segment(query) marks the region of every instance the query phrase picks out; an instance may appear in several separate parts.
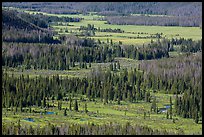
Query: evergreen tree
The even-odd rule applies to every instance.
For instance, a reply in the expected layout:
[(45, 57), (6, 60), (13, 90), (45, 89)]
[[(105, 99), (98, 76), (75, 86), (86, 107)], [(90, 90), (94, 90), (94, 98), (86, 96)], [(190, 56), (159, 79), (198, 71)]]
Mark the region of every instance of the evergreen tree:
[(89, 68), (91, 68), (91, 62), (89, 62)]
[(154, 97), (151, 107), (151, 111), (153, 109), (154, 112), (156, 112), (157, 105), (156, 104), (156, 97)]
[(144, 119), (146, 119), (146, 112), (144, 112)]
[(67, 116), (67, 107), (64, 111), (64, 116)]
[(199, 118), (197, 108), (196, 110), (195, 114), (196, 112), (195, 117), (195, 123), (198, 124)]
[(69, 110), (72, 111), (72, 100), (70, 95), (69, 100)]
[(43, 106), (45, 109), (46, 105), (46, 98), (44, 96), (43, 101)]
[(78, 104), (77, 99), (75, 99), (74, 110), (77, 111), (78, 111)]
[(166, 116), (166, 118), (169, 119), (169, 114), (167, 109)]
[(112, 72), (113, 70), (113, 64), (111, 63), (109, 67)]
[(89, 112), (88, 111), (87, 107), (87, 103), (85, 103), (85, 113)]
[(120, 70), (120, 64), (118, 60), (117, 65), (117, 69)]
[(170, 95), (170, 107), (169, 111), (170, 119), (172, 119), (172, 114), (173, 116), (172, 111), (172, 99)]

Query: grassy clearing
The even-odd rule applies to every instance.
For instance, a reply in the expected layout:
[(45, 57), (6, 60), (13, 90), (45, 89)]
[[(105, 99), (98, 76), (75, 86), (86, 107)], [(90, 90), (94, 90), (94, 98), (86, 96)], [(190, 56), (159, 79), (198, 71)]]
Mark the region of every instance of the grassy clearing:
[(176, 38), (182, 37), (187, 38), (191, 38), (195, 40), (201, 39), (202, 37), (202, 29), (201, 29), (198, 27), (181, 27), (175, 26), (177, 27), (165, 26), (151, 26), (133, 25), (116, 25), (106, 24), (105, 25), (106, 21), (102, 21), (88, 20), (83, 20), (80, 22), (73, 22), (69, 24), (76, 26), (74, 27), (87, 26), (87, 24), (95, 24), (93, 25), (97, 28), (99, 27), (103, 29), (108, 28), (116, 29), (119, 28), (122, 30), (124, 30), (126, 32), (130, 32), (141, 33), (141, 32), (150, 34), (163, 33), (164, 37), (166, 35), (167, 38), (178, 37)]
[[(87, 69), (84, 68), (82, 69), (81, 70), (76, 62), (76, 67), (72, 68), (70, 69), (72, 70), (62, 70), (64, 71), (58, 70), (38, 70), (32, 69), (24, 70), (13, 68), (7, 68), (7, 70), (4, 66), (2, 69), (8, 73), (10, 75), (14, 74), (14, 76), (19, 76), (23, 74), (25, 75), (29, 75), (31, 77), (40, 76), (52, 76), (58, 74), (63, 77), (86, 77), (90, 75), (90, 73), (93, 69), (97, 69), (100, 65), (103, 71), (110, 67), (108, 66), (112, 63), (108, 62), (110, 63), (91, 63), (91, 67), (89, 68), (87, 63)], [(125, 58), (115, 58), (115, 61), (119, 61), (120, 63), (121, 69), (127, 68), (129, 69), (137, 67), (137, 65), (139, 61), (137, 60)]]
[[(127, 37), (138, 37), (136, 36), (142, 37), (154, 35), (157, 33), (162, 34), (163, 37), (171, 39), (172, 38), (186, 38), (186, 39), (190, 38), (194, 40), (200, 40), (202, 37), (202, 30), (198, 27), (173, 27), (167, 26), (169, 27), (163, 26), (150, 26), (130, 25), (114, 25), (106, 24), (105, 25), (106, 21), (85, 20), (83, 20), (80, 22), (68, 23), (73, 26), (52, 26), (54, 29), (59, 30), (59, 28), (63, 29), (64, 28), (68, 28), (69, 32), (71, 29), (73, 32), (77, 32), (77, 30), (75, 30), (81, 26), (86, 26), (89, 24), (95, 24), (93, 25), (97, 28), (101, 27), (99, 28), (103, 29), (110, 28), (115, 29), (120, 28), (120, 29), (125, 31), (125, 33), (120, 33), (100, 32), (96, 32), (96, 35), (93, 37), (91, 38), (98, 39), (105, 41), (107, 38), (112, 39), (113, 39), (113, 43), (114, 42), (122, 41), (124, 45), (125, 44), (129, 45), (134, 44), (138, 44), (149, 43), (151, 40), (156, 38), (149, 38), (145, 39), (143, 38), (131, 39)], [(133, 32), (138, 34), (130, 34), (133, 33)]]

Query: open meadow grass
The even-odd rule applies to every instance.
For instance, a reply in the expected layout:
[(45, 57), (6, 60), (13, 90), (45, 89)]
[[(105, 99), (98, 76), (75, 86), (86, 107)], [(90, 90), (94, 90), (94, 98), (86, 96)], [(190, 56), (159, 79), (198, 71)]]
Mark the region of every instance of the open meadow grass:
[[(58, 76), (67, 77), (81, 77), (79, 78), (90, 76), (93, 69), (97, 69), (100, 65), (103, 71), (110, 67), (108, 66), (112, 63), (110, 62), (106, 63), (91, 63), (91, 67), (90, 68), (87, 64), (87, 69), (83, 68), (81, 69), (80, 70), (78, 62), (77, 64), (76, 62), (76, 66), (74, 68), (70, 68), (70, 70), (51, 70), (37, 69), (39, 70), (33, 69), (28, 69), (26, 70), (14, 68), (7, 68), (3, 67), (2, 69), (8, 73), (10, 75), (14, 74), (14, 76), (19, 76), (23, 74), (25, 75), (29, 75), (30, 77), (41, 76), (52, 76), (58, 74), (60, 75)], [(129, 69), (137, 67), (139, 61), (133, 59), (125, 58), (121, 58), (117, 57), (116, 59), (115, 57), (115, 61), (119, 61), (121, 69), (127, 68)]]

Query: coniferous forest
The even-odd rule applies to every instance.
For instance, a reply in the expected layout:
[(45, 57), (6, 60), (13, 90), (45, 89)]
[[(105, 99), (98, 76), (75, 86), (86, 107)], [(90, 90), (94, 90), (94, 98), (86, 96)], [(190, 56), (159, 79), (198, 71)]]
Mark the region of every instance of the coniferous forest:
[(2, 135), (181, 135), (185, 134), (189, 135), (202, 134), (202, 2), (105, 2), (101, 3), (93, 2), (2, 2), (2, 9), (2, 131)]

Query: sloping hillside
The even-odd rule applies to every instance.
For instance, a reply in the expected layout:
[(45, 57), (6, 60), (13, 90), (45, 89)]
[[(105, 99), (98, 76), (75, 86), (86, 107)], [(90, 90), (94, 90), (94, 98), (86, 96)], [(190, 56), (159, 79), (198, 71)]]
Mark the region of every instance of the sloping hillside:
[(97, 12), (112, 11), (120, 13), (129, 13), (150, 14), (164, 14), (168, 15), (185, 16), (202, 16), (202, 3), (200, 2), (56, 2), (42, 2), (38, 3), (34, 2), (16, 2), (8, 3), (10, 2), (6, 2), (2, 3), (3, 6), (12, 7), (16, 7), (20, 8), (29, 9), (46, 12), (53, 13), (68, 13), (72, 11), (73, 13), (82, 12), (93, 11)]
[(37, 18), (35, 16), (23, 13), (20, 13), (16, 11), (12, 10), (2, 10), (2, 40), (8, 42), (24, 42), (28, 43), (32, 42), (37, 43), (35, 42), (43, 43), (47, 43), (58, 42), (54, 40), (53, 40), (51, 31), (47, 29), (47, 25), (48, 26), (44, 21)]
[[(24, 18), (21, 17), (23, 14), (13, 10), (2, 10), (2, 20), (3, 30), (6, 27), (13, 27), (17, 29), (21, 29), (34, 30), (38, 30), (45, 31), (45, 29), (43, 29), (43, 28), (47, 28), (47, 24), (46, 23), (35, 18), (33, 18), (35, 17), (30, 15), (26, 17), (25, 16), (24, 14)], [(44, 25), (37, 26), (37, 22), (39, 22)], [(40, 27), (44, 27), (42, 28)]]

